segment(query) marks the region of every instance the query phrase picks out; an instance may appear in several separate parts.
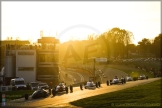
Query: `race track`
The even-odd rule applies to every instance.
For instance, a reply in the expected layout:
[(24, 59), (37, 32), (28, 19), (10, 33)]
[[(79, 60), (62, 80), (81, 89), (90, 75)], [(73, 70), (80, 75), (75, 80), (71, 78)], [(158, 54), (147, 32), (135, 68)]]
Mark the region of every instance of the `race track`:
[[(114, 85), (108, 86), (106, 85), (106, 81), (111, 79), (115, 76), (120, 76), (118, 77), (124, 76), (127, 74), (119, 70), (108, 68), (107, 68), (103, 66), (100, 66), (96, 68), (103, 70), (103, 73), (108, 77), (106, 78), (101, 77), (102, 81), (101, 87), (94, 90), (87, 90), (89, 89), (80, 90), (80, 88), (78, 86), (73, 88), (74, 93), (70, 93), (66, 94), (66, 93), (59, 94), (54, 97), (51, 94), (49, 97), (45, 98), (38, 99), (34, 100), (30, 98), (28, 99), (30, 100), (25, 100), (24, 98), (11, 101), (6, 103), (6, 106), (12, 106), (12, 108), (15, 107), (40, 107), (38, 108), (45, 107), (43, 108), (50, 107), (61, 107), (65, 106), (69, 107), (72, 105), (68, 104), (68, 103), (72, 101), (80, 99), (97, 95), (111, 92), (127, 88), (140, 85), (141, 84), (143, 84), (148, 83), (159, 79), (161, 78), (150, 78), (147, 80), (141, 80), (128, 82), (125, 84)], [(72, 84), (83, 82), (83, 81), (88, 80), (89, 76), (89, 74), (85, 72), (78, 72), (74, 69), (70, 69), (72, 70), (62, 71), (62, 77), (67, 83)], [(65, 73), (68, 73), (68, 77), (65, 77)], [(76, 79), (75, 81), (73, 80)]]
[(30, 99), (26, 101), (25, 99), (21, 99), (14, 101), (13, 101), (6, 103), (6, 106), (10, 106), (18, 108), (19, 107), (38, 107), (40, 108), (45, 107), (43, 108), (50, 107), (55, 107), (64, 106), (68, 107), (71, 104), (68, 104), (69, 102), (80, 99), (97, 95), (107, 93), (124, 89), (140, 85), (140, 84), (144, 84), (157, 80), (161, 79), (159, 78), (151, 78), (147, 80), (140, 80), (136, 81), (128, 82), (125, 84), (114, 85), (108, 86), (105, 84), (101, 84), (101, 87), (99, 88), (94, 89), (96, 90), (92, 90), (86, 89), (82, 90), (81, 91), (79, 87), (74, 87), (73, 93), (63, 94), (56, 95), (54, 98), (52, 95), (47, 98), (43, 98), (35, 100)]

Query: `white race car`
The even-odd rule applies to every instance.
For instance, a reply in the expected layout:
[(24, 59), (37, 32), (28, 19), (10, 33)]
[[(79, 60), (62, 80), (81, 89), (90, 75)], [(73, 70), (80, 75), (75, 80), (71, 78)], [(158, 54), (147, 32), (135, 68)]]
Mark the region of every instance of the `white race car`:
[(84, 86), (85, 89), (95, 89), (96, 88), (96, 84), (92, 81), (88, 81)]
[(56, 88), (55, 87), (52, 91), (53, 96), (54, 96), (59, 92), (64, 92), (64, 90), (67, 94), (68, 92), (68, 87), (66, 87), (64, 83), (59, 83), (58, 87), (57, 85)]
[(131, 76), (127, 76), (126, 79), (126, 81), (133, 81), (132, 77)]
[(138, 78), (138, 80), (141, 80), (148, 79), (148, 76), (146, 76), (143, 74), (141, 74)]
[(120, 80), (116, 75), (113, 80), (110, 80), (110, 85), (115, 84), (119, 84), (119, 83), (123, 84), (124, 82), (124, 80), (122, 79)]

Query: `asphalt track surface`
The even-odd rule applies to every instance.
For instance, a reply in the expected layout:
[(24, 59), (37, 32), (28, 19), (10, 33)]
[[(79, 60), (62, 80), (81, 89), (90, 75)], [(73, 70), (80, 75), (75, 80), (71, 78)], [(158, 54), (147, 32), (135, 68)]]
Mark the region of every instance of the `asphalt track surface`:
[(24, 107), (29, 107), (46, 108), (51, 107), (55, 108), (60, 107), (67, 107), (79, 108), (76, 106), (70, 105), (69, 102), (71, 102), (75, 100), (83, 99), (84, 98), (93, 96), (106, 93), (110, 93), (111, 92), (120, 90), (132, 87), (137, 86), (148, 83), (158, 80), (162, 79), (160, 78), (150, 78), (147, 80), (141, 80), (128, 82), (125, 84), (120, 84), (107, 86), (106, 84), (101, 84), (101, 87), (93, 90), (87, 89), (80, 90), (80, 88), (78, 87), (74, 87), (73, 89), (73, 93), (71, 93), (65, 94), (67, 93), (57, 94), (54, 98), (51, 94), (49, 97), (45, 98), (38, 99), (34, 100), (30, 99), (26, 101), (25, 99), (21, 99), (13, 101), (8, 102), (7, 101), (6, 106), (12, 106), (12, 108)]

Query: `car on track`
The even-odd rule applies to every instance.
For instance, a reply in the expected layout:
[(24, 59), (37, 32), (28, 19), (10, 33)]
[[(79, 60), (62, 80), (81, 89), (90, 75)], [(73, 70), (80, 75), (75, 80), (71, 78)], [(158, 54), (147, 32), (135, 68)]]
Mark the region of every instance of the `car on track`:
[(90, 80), (90, 81), (87, 82), (84, 86), (85, 89), (95, 89), (96, 88), (96, 84), (94, 82)]
[(40, 88), (35, 91), (33, 93), (31, 97), (33, 98), (31, 99), (35, 99), (43, 97), (45, 98), (49, 96), (50, 94), (48, 90), (46, 89)]
[(52, 93), (54, 97), (57, 93), (62, 92), (68, 93), (68, 87), (64, 84), (66, 83), (61, 83), (63, 82), (59, 83), (56, 87), (52, 89)]
[(39, 82), (31, 82), (30, 84), (31, 90), (37, 90), (38, 88)]
[(120, 80), (116, 75), (113, 79), (114, 80), (110, 80), (110, 85), (115, 84), (123, 84), (124, 82), (125, 81), (121, 78)]
[(133, 78), (132, 77), (128, 75), (127, 77), (126, 75), (126, 81), (133, 81)]
[(148, 76), (147, 76), (143, 74), (141, 74), (138, 78), (138, 80), (141, 80), (148, 79)]
[(38, 88), (45, 88), (43, 89), (49, 88), (49, 85), (46, 83), (42, 83), (42, 82), (38, 84)]

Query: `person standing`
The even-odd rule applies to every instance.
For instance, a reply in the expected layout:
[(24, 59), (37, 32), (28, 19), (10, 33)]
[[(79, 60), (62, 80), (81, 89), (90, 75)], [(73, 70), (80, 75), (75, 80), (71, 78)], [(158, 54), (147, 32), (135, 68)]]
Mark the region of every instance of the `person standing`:
[(80, 90), (83, 90), (82, 85), (80, 82)]
[(51, 87), (49, 87), (49, 93), (51, 96)]
[(98, 87), (100, 87), (100, 81), (98, 81)]
[(107, 86), (109, 86), (109, 81), (107, 80), (106, 84), (107, 82)]

